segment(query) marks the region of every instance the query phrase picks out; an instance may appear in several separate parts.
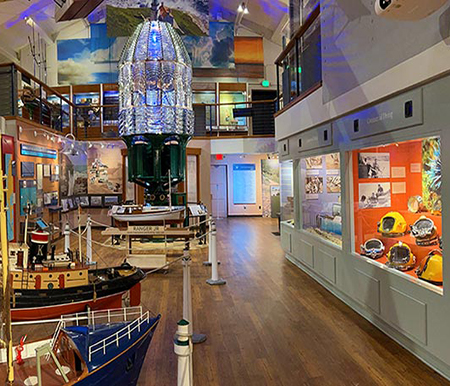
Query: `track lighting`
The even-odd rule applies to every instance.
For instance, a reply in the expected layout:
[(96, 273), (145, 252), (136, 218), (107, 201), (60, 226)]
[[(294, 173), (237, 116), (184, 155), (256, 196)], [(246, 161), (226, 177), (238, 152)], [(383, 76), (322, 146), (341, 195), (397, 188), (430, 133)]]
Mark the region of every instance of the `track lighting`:
[(243, 2), (239, 4), (237, 11), (238, 13), (249, 14), (249, 11), (247, 6), (245, 2)]

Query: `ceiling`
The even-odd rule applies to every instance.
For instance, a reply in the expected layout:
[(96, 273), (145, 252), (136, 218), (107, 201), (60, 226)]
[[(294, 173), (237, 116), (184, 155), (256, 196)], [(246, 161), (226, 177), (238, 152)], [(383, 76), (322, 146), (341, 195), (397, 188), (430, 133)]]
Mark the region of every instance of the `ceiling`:
[[(32, 18), (35, 23), (35, 33), (40, 35), (48, 43), (54, 42), (57, 38), (59, 32), (74, 22), (72, 21), (56, 23), (54, 18), (55, 4), (53, 0), (0, 0), (0, 57), (0, 61), (4, 61), (6, 56), (8, 62), (18, 55), (15, 53), (28, 44), (28, 37), (33, 33), (33, 28), (27, 24), (27, 18)], [(247, 6), (249, 10), (249, 14), (243, 16), (241, 21), (237, 14), (237, 9), (242, 0), (210, 0), (210, 20), (223, 20), (237, 22), (240, 34), (244, 30), (262, 36), (280, 45), (281, 39), (281, 30), (288, 20), (288, 0), (246, 0)]]

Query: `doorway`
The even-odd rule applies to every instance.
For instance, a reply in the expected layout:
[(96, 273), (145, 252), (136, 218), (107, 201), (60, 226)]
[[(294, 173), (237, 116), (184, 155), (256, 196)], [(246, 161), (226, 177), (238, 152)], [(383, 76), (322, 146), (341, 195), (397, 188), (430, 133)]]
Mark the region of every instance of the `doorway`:
[(211, 178), (210, 178), (212, 202), (212, 213), (213, 217), (218, 218), (226, 218), (228, 214), (227, 209), (227, 165), (211, 165)]

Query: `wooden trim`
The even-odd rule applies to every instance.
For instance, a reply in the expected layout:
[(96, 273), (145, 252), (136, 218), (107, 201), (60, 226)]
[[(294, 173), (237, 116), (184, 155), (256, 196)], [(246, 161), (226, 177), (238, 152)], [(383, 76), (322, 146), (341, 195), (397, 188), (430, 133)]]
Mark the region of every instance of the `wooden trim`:
[(268, 134), (264, 135), (249, 135), (221, 136), (198, 136), (192, 137), (191, 141), (192, 140), (214, 140), (221, 139), (219, 140), (234, 139), (242, 139), (249, 138), (253, 139), (258, 138), (273, 138), (276, 136), (273, 134)]
[(223, 91), (230, 91), (245, 92), (246, 90), (246, 84), (242, 83), (219, 83), (219, 93)]
[(239, 105), (248, 104), (253, 105), (262, 104), (275, 103), (276, 99), (272, 100), (269, 100), (253, 101), (237, 102), (219, 103), (212, 104), (200, 103), (193, 103), (193, 106), (220, 106)]
[(320, 14), (320, 2), (316, 7), (311, 13), (306, 20), (295, 33), (285, 48), (275, 61), (275, 65), (281, 65), (282, 62), (295, 46), (297, 40), (300, 39), (319, 16)]
[(189, 148), (189, 146), (186, 150), (186, 154), (189, 155), (201, 155), (202, 151), (202, 149), (200, 148)]
[(319, 81), (316, 85), (312, 86), (309, 90), (303, 93), (295, 99), (290, 102), (280, 110), (276, 112), (274, 116), (275, 118), (282, 114), (295, 105), (303, 100), (317, 90), (322, 87), (322, 81)]

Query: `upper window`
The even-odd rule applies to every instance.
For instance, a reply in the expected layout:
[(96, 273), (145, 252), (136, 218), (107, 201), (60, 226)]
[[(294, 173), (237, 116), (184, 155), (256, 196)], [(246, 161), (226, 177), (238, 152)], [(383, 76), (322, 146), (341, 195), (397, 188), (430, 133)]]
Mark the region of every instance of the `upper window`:
[(432, 137), (423, 139), (409, 141), (353, 151), (352, 157), (353, 165), (354, 223), (354, 243), (355, 251), (388, 267), (438, 285), (442, 285), (442, 256), (441, 249), (442, 222), (440, 137)]

